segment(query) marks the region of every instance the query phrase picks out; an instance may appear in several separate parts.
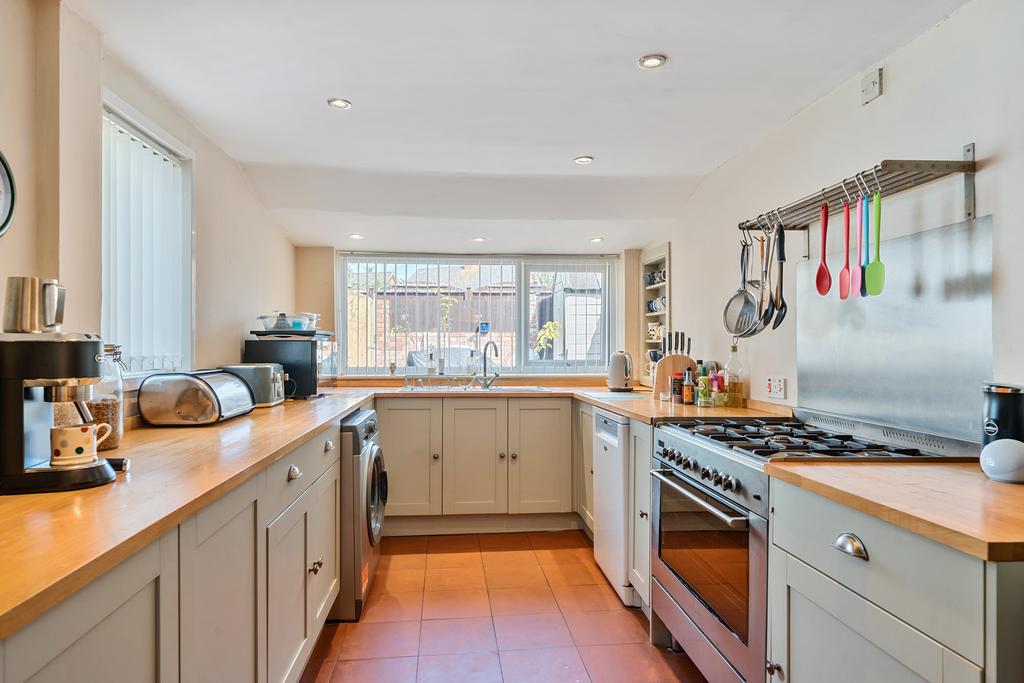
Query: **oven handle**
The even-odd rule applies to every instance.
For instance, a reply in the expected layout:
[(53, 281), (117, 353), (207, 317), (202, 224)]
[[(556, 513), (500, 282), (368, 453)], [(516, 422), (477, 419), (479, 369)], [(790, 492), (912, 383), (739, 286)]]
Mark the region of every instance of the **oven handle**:
[(748, 518), (745, 516), (730, 516), (710, 505), (698, 496), (684, 488), (663, 474), (663, 472), (671, 474), (672, 470), (651, 470), (651, 475), (658, 479), (677, 492), (685, 496), (731, 528), (742, 529), (748, 527)]

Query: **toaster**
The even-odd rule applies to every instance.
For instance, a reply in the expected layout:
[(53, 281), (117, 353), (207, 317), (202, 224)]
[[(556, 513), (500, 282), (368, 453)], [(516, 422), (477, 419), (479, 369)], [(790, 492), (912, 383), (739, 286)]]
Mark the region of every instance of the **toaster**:
[(256, 405), (251, 387), (240, 376), (221, 370), (207, 370), (190, 373), (162, 373), (151, 375), (142, 381), (138, 390), (138, 404), (140, 416), (148, 423), (155, 426), (183, 426), (208, 425), (251, 412)]
[(284, 387), (286, 379), (282, 364), (276, 363), (242, 363), (240, 364), (228, 365), (220, 368), (240, 377), (248, 384), (254, 395), (255, 407), (259, 408), (277, 405), (285, 401), (285, 391)]

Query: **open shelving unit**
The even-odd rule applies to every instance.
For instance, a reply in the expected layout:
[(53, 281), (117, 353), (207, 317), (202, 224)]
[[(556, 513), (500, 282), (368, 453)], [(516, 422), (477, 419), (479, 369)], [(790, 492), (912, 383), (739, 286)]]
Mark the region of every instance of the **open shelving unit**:
[[(653, 339), (648, 335), (648, 323), (659, 323), (664, 331), (670, 329), (671, 313), (671, 286), (670, 245), (666, 243), (646, 250), (641, 254), (640, 289), (642, 296), (641, 307), (645, 314), (640, 318), (641, 326), (640, 335), (642, 352), (661, 347), (661, 338)], [(637, 375), (641, 384), (645, 386), (653, 386), (653, 380), (646, 370), (646, 357), (637, 360)], [(665, 297), (665, 308), (657, 312), (647, 312), (648, 302), (661, 297)], [(665, 275), (663, 281), (649, 285), (646, 280), (650, 274), (663, 271)]]

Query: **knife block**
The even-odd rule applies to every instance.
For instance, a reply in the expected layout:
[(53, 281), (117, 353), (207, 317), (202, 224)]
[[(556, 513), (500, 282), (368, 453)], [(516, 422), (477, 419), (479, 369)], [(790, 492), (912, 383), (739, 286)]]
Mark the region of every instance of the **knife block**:
[(653, 393), (656, 398), (660, 398), (662, 393), (671, 393), (672, 375), (677, 374), (685, 374), (687, 369), (691, 369), (696, 384), (697, 365), (694, 360), (687, 355), (668, 355), (657, 362), (655, 367)]

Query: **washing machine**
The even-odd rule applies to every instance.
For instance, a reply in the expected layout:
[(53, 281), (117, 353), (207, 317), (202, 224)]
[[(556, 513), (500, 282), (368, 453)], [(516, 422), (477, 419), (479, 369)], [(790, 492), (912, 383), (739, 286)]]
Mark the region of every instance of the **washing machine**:
[(371, 589), (380, 554), (381, 534), (388, 489), (384, 457), (380, 447), (376, 412), (372, 410), (358, 410), (342, 422), (341, 519), (341, 583), (339, 595), (329, 615), (329, 619), (335, 621), (358, 621)]

